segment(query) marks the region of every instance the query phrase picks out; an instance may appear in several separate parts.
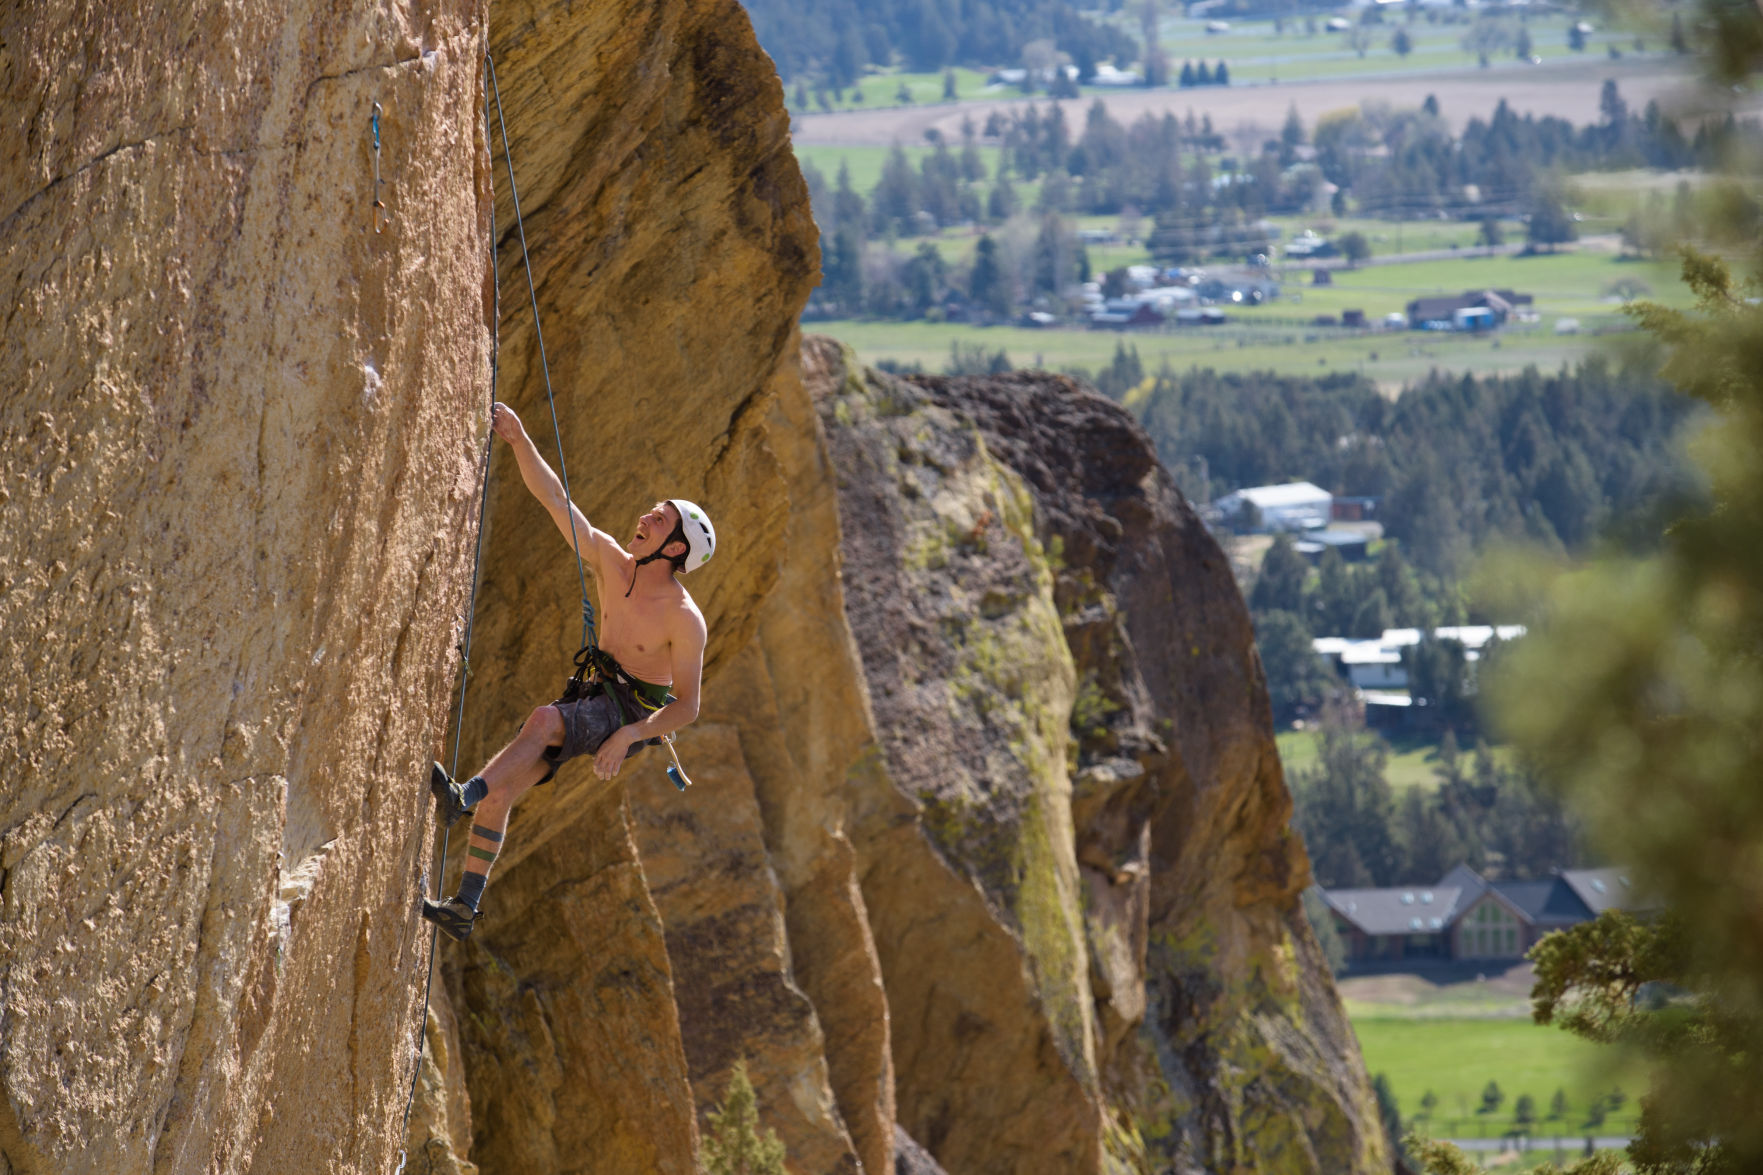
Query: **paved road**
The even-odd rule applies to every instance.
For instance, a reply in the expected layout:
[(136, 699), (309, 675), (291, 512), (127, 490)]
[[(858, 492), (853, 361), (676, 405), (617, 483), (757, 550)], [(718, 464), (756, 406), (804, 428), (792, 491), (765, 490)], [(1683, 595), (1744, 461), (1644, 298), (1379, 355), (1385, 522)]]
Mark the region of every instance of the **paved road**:
[[(1527, 1149), (1546, 1149), (1557, 1148), (1568, 1153), (1577, 1153), (1584, 1148), (1585, 1136), (1550, 1136), (1531, 1136), (1526, 1143)], [(1496, 1138), (1481, 1139), (1442, 1139), (1466, 1151), (1477, 1152), (1500, 1152), (1514, 1148), (1511, 1140)], [(1596, 1149), (1620, 1150), (1626, 1147), (1632, 1139), (1627, 1136), (1598, 1136), (1591, 1139)]]

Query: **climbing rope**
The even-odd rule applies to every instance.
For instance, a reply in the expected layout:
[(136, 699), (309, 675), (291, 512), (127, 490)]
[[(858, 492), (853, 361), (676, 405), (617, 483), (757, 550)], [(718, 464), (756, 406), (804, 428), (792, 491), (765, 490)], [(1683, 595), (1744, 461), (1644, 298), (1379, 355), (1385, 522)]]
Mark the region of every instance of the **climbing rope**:
[(511, 197), (521, 249), (545, 389), (558, 450), (560, 478), (570, 522), (570, 537), (576, 560), (583, 615), (582, 648), (587, 649), (596, 645), (594, 612), (587, 590), (584, 565), (577, 536), (566, 462), (543, 338), (535, 287), (502, 105), (491, 55), (485, 51), (485, 62), (490, 91), (495, 100), (497, 121), (504, 149), (504, 158), (510, 182)]
[[(486, 83), (484, 102), (486, 145), (493, 151), (494, 129), (500, 129), (545, 387), (558, 453), (560, 477), (567, 506), (572, 502), (560, 429), (546, 357), (533, 278), (504, 116), (491, 55), (486, 51), (484, 55)], [(476, 601), (481, 582), (481, 568), (494, 439), (493, 432), (485, 439), (472, 572), (472, 584), (459, 651), (461, 655), (460, 685), (448, 775), (457, 778), (463, 723), (470, 672), (470, 654), (475, 624)], [(493, 198), (490, 207), (489, 259), (492, 271), (492, 298), (489, 407), (492, 421), (498, 400), (500, 292), (496, 221)], [(400, 1137), (407, 1140), (426, 1041), (426, 1023), (431, 997), (439, 927), (432, 927), (421, 1015), (417, 1029), (414, 1066)], [(596, 647), (594, 611), (586, 585), (572, 505), (570, 511), (570, 537), (576, 557), (582, 608), (582, 649), (585, 654)], [(444, 826), (436, 869), (437, 899), (441, 896), (451, 830)], [(379, 178), (379, 104), (375, 104), (372, 122), (375, 155), (376, 209), (384, 208), (377, 198)], [(407, 1162), (407, 1150), (401, 1147), (395, 1175), (401, 1175)], [(490, 123), (490, 101), (494, 95), (497, 128)]]

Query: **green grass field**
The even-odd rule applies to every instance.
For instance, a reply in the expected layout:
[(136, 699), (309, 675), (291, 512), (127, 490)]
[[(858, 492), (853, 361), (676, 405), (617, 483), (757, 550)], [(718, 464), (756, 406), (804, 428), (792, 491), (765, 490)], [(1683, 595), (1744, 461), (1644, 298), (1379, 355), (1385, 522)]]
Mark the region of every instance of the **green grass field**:
[[(1305, 32), (1303, 22), (1286, 20), (1284, 33), (1276, 32), (1273, 21), (1232, 21), (1228, 33), (1208, 34), (1205, 21), (1176, 18), (1162, 22), (1162, 48), (1171, 61), (1225, 59), (1230, 65), (1233, 84), (1369, 75), (1422, 74), (1478, 67), (1478, 56), (1462, 45), (1471, 24), (1392, 19), (1367, 28), (1369, 42), (1361, 55), (1349, 42), (1347, 33)], [(1569, 18), (1560, 15), (1522, 22), (1531, 35), (1533, 55), (1543, 58), (1542, 69), (1553, 59), (1605, 56), (1612, 45), (1625, 54), (1633, 51), (1633, 37), (1597, 29), (1590, 35), (1583, 53), (1573, 53), (1568, 45)], [(1510, 48), (1489, 54), (1490, 70), (1524, 70), (1540, 67), (1519, 61)], [(1390, 46), (1398, 27), (1407, 30), (1412, 50), (1404, 57)], [(1503, 23), (1514, 39), (1521, 22), (1510, 18)], [(1136, 34), (1136, 21), (1128, 23)]]
[[(1429, 1089), (1438, 1100), (1430, 1120), (1416, 1120), (1416, 1128), (1434, 1137), (1496, 1138), (1512, 1127), (1513, 1107), (1521, 1094), (1533, 1097), (1539, 1120), (1532, 1137), (1583, 1137), (1588, 1109), (1596, 1099), (1619, 1087), (1627, 1100), (1596, 1129), (1602, 1136), (1632, 1133), (1638, 1112), (1637, 1096), (1645, 1090), (1645, 1074), (1613, 1050), (1522, 1019), (1385, 1018), (1357, 1015), (1353, 1021), (1369, 1074), (1387, 1074), (1405, 1120), (1420, 1115), (1422, 1098)], [(1497, 1082), (1506, 1099), (1499, 1110), (1491, 1114), (1476, 1113), (1488, 1082)], [(1556, 1089), (1564, 1090), (1570, 1107), (1564, 1119), (1545, 1120)]]
[[(1283, 32), (1277, 32), (1272, 21), (1232, 22), (1228, 33), (1207, 34), (1205, 21), (1171, 17), (1160, 24), (1160, 45), (1177, 74), (1183, 61), (1228, 62), (1233, 85), (1363, 76), (1423, 75), (1478, 67), (1477, 56), (1462, 45), (1470, 24), (1391, 21), (1371, 28), (1363, 53), (1354, 49), (1346, 33), (1306, 32), (1302, 21), (1288, 21)], [(802, 113), (947, 103), (944, 74), (871, 67), (872, 72), (838, 94), (792, 83), (785, 88), (792, 108)], [(1606, 57), (1612, 47), (1625, 54), (1634, 54), (1633, 36), (1600, 29), (1592, 33), (1583, 52), (1573, 53), (1567, 43), (1568, 18), (1559, 15), (1527, 20), (1533, 54), (1544, 59), (1539, 66), (1519, 61), (1509, 47), (1490, 54), (1490, 71), (1547, 69), (1550, 62)], [(1021, 90), (988, 82), (990, 71), (956, 67), (954, 102), (1015, 97)], [(1398, 27), (1407, 29), (1412, 48), (1404, 57), (1390, 47)], [(1124, 12), (1117, 19), (1136, 40), (1140, 36), (1137, 11)], [(1521, 22), (1509, 17), (1504, 25), (1514, 36)], [(1084, 87), (1085, 94), (1111, 92), (1101, 88)]]
[[(1387, 753), (1385, 776), (1393, 791), (1398, 793), (1413, 787), (1431, 787), (1435, 785), (1439, 758), (1439, 741), (1432, 736), (1402, 735), (1387, 736), (1378, 732), (1364, 732), (1360, 737), (1381, 742)], [(1313, 768), (1319, 762), (1320, 735), (1311, 731), (1282, 731), (1275, 734), (1283, 768), (1289, 777), (1293, 772)], [(1510, 763), (1512, 751), (1504, 746), (1491, 748), (1494, 758), (1503, 764)], [(1462, 753), (1466, 756), (1470, 753), (1466, 748)]]

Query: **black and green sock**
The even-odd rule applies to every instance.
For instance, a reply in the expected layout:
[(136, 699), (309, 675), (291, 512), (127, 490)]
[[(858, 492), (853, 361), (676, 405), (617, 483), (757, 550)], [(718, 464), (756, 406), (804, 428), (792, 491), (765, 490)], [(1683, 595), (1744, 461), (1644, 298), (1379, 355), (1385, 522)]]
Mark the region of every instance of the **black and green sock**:
[[(467, 841), (467, 868), (462, 877), (457, 897), (475, 911), (479, 909), (479, 904), (487, 882), (488, 871), (498, 855), (503, 833), (473, 825), (471, 832), (472, 837), (491, 842), (497, 847), (489, 848)], [(474, 871), (468, 867), (473, 859), (484, 862), (483, 871)]]
[(474, 808), (488, 793), (488, 785), (482, 775), (471, 777), (462, 787), (462, 799), (463, 807), (468, 811)]

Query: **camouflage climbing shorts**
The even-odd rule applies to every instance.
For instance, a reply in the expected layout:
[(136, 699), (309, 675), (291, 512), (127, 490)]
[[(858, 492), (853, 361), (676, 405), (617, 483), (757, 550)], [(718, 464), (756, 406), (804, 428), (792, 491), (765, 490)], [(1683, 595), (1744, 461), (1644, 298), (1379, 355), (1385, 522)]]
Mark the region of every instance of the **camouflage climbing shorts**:
[[(546, 774), (539, 782), (544, 783), (551, 781), (561, 763), (578, 756), (595, 754), (609, 736), (622, 725), (619, 707), (611, 695), (603, 692), (571, 702), (552, 703), (564, 723), (564, 742), (559, 746), (547, 747), (543, 754), (548, 766)], [(641, 744), (632, 746), (631, 753), (635, 752)]]

